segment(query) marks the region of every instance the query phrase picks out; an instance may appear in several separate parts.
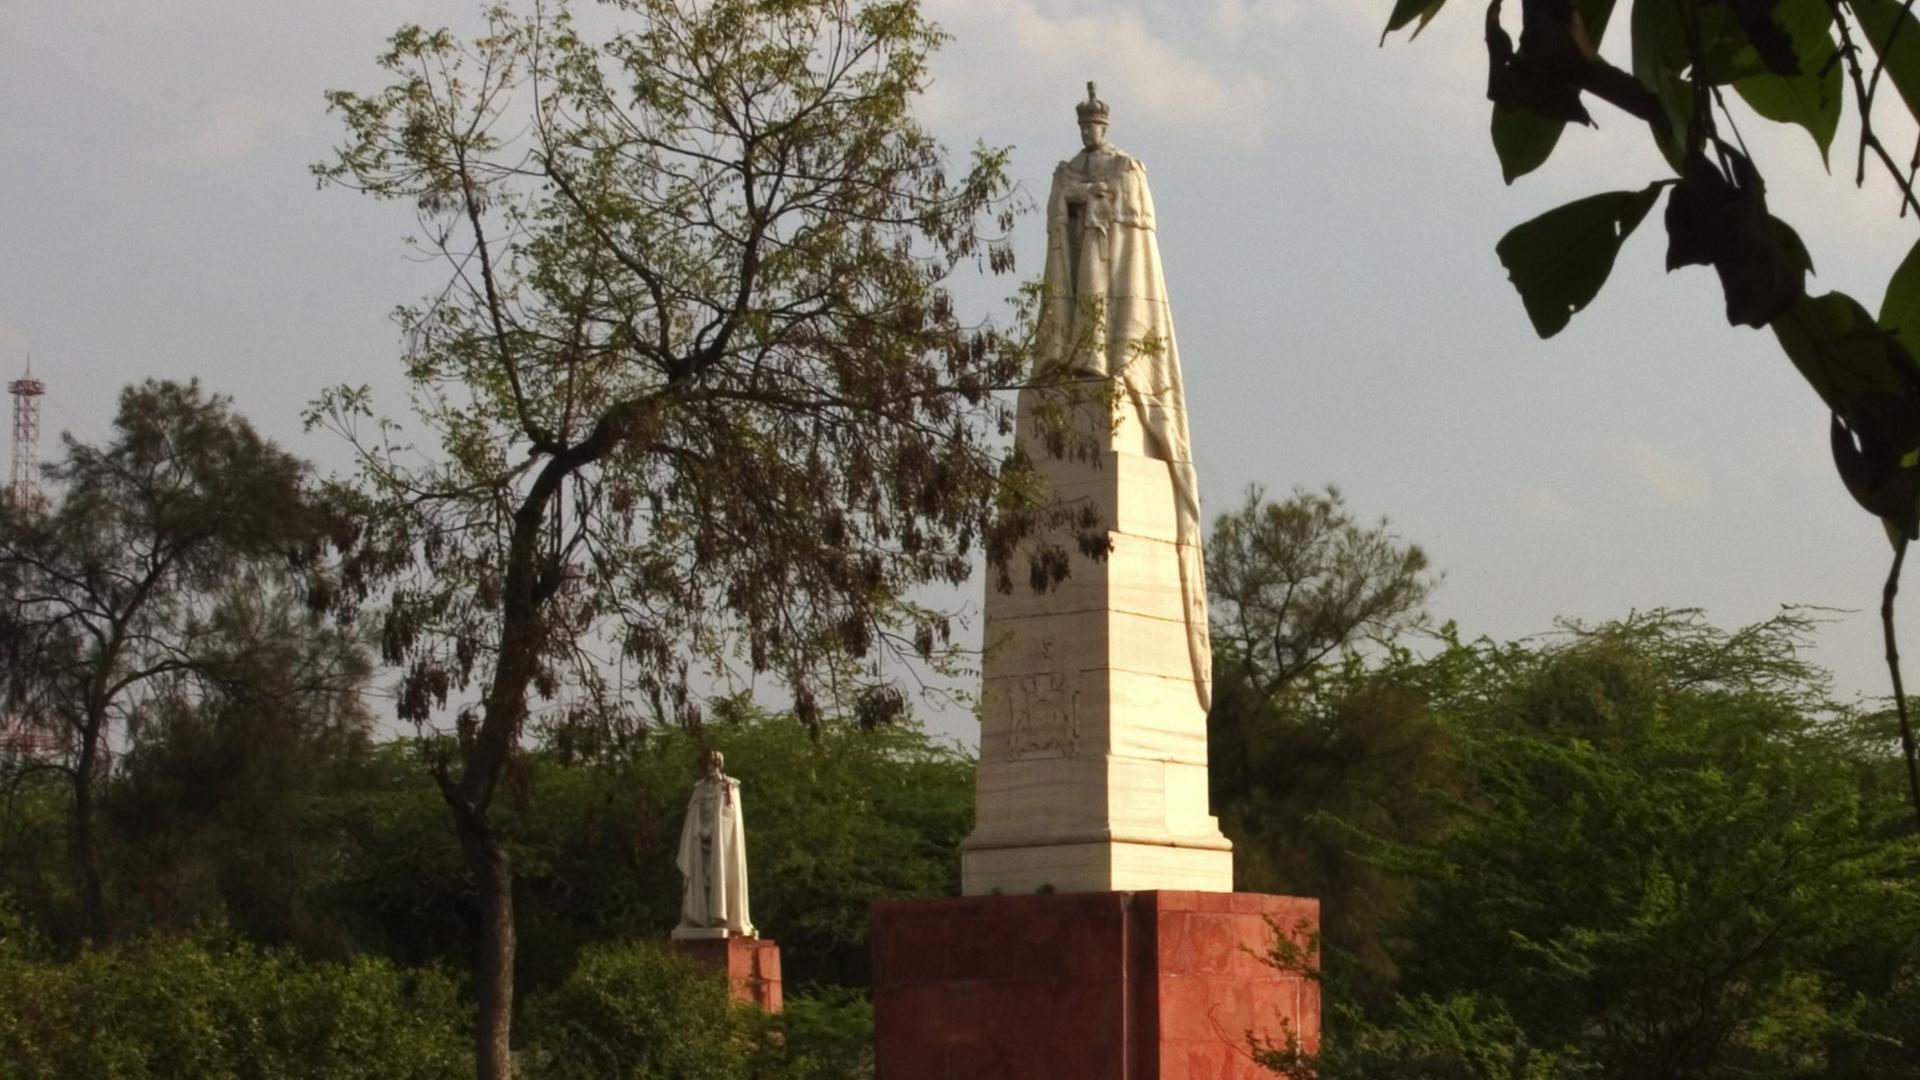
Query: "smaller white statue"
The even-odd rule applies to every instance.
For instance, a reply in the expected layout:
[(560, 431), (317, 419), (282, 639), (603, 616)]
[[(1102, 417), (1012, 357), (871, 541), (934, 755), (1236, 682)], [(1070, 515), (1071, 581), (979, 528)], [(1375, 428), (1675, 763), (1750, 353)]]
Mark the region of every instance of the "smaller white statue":
[(673, 937), (698, 937), (757, 936), (749, 917), (747, 873), (739, 781), (724, 774), (724, 756), (716, 750), (704, 755), (705, 774), (691, 794), (675, 863), (684, 879), (681, 922)]

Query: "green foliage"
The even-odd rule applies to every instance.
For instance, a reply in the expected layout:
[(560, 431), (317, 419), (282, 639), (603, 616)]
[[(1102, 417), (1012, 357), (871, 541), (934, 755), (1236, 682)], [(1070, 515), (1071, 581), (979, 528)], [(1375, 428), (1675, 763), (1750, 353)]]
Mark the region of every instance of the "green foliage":
[[(107, 793), (109, 870), (117, 909), (150, 911), (155, 927), (230, 922), (236, 936), (296, 943), (308, 955), (383, 955), (338, 965), (240, 946), (158, 938), (66, 957), (28, 931), (63, 912), (63, 813), (58, 787), (39, 799), (18, 791), (4, 819), (4, 896), (16, 901), (54, 894), (0, 925), (0, 1058), (18, 1048), (19, 1070), (0, 1077), (361, 1076), (368, 1060), (394, 1064), (376, 1075), (413, 1076), (410, 1055), (448, 1050), (470, 1071), (468, 1001), (437, 971), (468, 966), (479, 904), (451, 844), (441, 796), (406, 742), (317, 762), (310, 784), (262, 820), (263, 840), (283, 839), (298, 926), (242, 917), (269, 882), (236, 892), (224, 888), (258, 869), (262, 852), (237, 833), (241, 823), (202, 819), (194, 802), (153, 776), (120, 776)], [(516, 1043), (556, 1069), (599, 1067), (575, 1054), (575, 1024), (597, 1032), (587, 1043), (670, 1077), (684, 1075), (672, 1041), (656, 1042), (657, 1024), (697, 1032), (718, 999), (726, 1036), (704, 1049), (718, 1075), (768, 1080), (841, 1080), (870, 1074), (871, 1009), (857, 989), (867, 980), (866, 907), (874, 899), (948, 894), (971, 809), (971, 762), (906, 725), (875, 731), (827, 720), (811, 735), (793, 719), (730, 704), (703, 732), (704, 744), (724, 748), (747, 788), (757, 919), (782, 939), (789, 1011), (775, 1018), (725, 1008), (722, 984), (655, 950), (677, 918), (679, 881), (670, 859), (701, 744), (682, 732), (591, 753), (559, 736), (530, 762), (527, 803), (504, 815), (520, 874), (522, 1010), (531, 1020)], [(172, 855), (135, 850), (134, 838), (173, 849)], [(147, 1010), (137, 1023), (114, 1020), (127, 1011)]]
[(76, 880), (71, 870), (69, 846), (70, 784), (67, 778), (51, 771), (33, 771), (10, 778), (0, 804), (0, 921), (11, 912), (41, 937), (71, 947), (87, 936)]
[(1510, 184), (1520, 177), (1538, 168), (1547, 161), (1564, 131), (1566, 121), (1546, 118), (1531, 112), (1495, 104), (1491, 124), (1491, 137), (1502, 168), (1503, 179)]
[[(1492, 141), (1508, 183), (1547, 161), (1567, 120), (1591, 123), (1584, 99), (1597, 98), (1643, 122), (1674, 173), (1636, 194), (1614, 193), (1580, 200), (1511, 230), (1496, 248), (1542, 338), (1556, 334), (1599, 293), (1623, 242), (1667, 186), (1668, 269), (1711, 265), (1720, 278), (1728, 323), (1773, 329), (1787, 355), (1832, 412), (1833, 448), (1842, 480), (1858, 504), (1883, 520), (1898, 544), (1920, 532), (1920, 375), (1910, 343), (1894, 332), (1920, 309), (1920, 282), (1904, 269), (1893, 276), (1879, 322), (1843, 293), (1810, 298), (1804, 281), (1814, 262), (1795, 230), (1768, 212), (1763, 176), (1736, 138), (1722, 138), (1720, 125), (1733, 122), (1722, 89), (1729, 86), (1762, 120), (1803, 127), (1826, 162), (1851, 88), (1860, 130), (1856, 182), (1863, 183), (1870, 156), (1895, 181), (1905, 209), (1920, 210), (1910, 171), (1886, 149), (1871, 120), (1882, 78), (1894, 87), (1909, 119), (1920, 118), (1920, 23), (1903, 0), (1730, 0), (1726, 3), (1631, 0), (1631, 71), (1622, 71), (1600, 54), (1599, 45), (1618, 0), (1519, 0), (1522, 28), (1518, 49), (1501, 23), (1501, 2), (1494, 0), (1486, 13), (1490, 97), (1495, 101)], [(1389, 11), (1386, 33), (1433, 19), (1441, 4), (1396, 0)]]
[[(1537, 112), (1496, 102), (1493, 108), (1491, 127), (1492, 141), (1501, 165), (1504, 181), (1510, 185), (1521, 176), (1534, 171), (1547, 161), (1560, 138), (1567, 122), (1562, 118), (1544, 116)], [(1587, 36), (1596, 48), (1602, 40), (1614, 7), (1614, 0), (1578, 0), (1577, 7)], [(1426, 17), (1430, 19), (1440, 6), (1436, 2)], [(1389, 23), (1389, 33), (1395, 28)]]
[[(580, 929), (660, 935), (677, 922), (680, 882), (672, 865), (690, 784), (703, 748), (720, 749), (742, 786), (756, 922), (779, 938), (789, 986), (819, 982), (862, 987), (868, 982), (868, 907), (876, 900), (946, 895), (957, 891), (957, 848), (972, 823), (972, 762), (908, 724), (868, 732), (846, 721), (826, 721), (812, 734), (788, 715), (769, 716), (744, 705), (730, 705), (698, 735), (663, 733), (612, 757), (596, 770), (549, 768), (536, 771), (529, 814), (512, 822), (518, 860), (543, 922), (560, 915)], [(539, 946), (540, 925), (529, 926), (529, 953)]]
[(1920, 380), (1920, 369), (1899, 339), (1849, 296), (1834, 292), (1801, 299), (1774, 327), (1776, 336), (1793, 362), (1834, 411), (1830, 427), (1832, 451), (1841, 479), (1857, 503), (1882, 518), (1893, 537), (1905, 539), (1920, 535), (1920, 476), (1910, 468), (1920, 447), (1920, 405), (1907, 398), (1908, 388)]
[[(1804, 299), (1773, 328), (1783, 348), (1821, 397), (1837, 411), (1842, 404), (1853, 403), (1858, 408), (1871, 401), (1896, 402), (1906, 373), (1901, 365), (1905, 352), (1893, 335), (1880, 329), (1872, 315), (1850, 297), (1836, 292)], [(1900, 422), (1898, 417), (1876, 422), (1870, 430)]]
[[(1592, 629), (1571, 626), (1567, 639), (1537, 647), (1454, 646), (1424, 665), (1428, 699), (1453, 737), (1466, 782), (1449, 796), (1445, 826), (1422, 839), (1373, 841), (1373, 860), (1417, 896), (1390, 932), (1400, 977), (1385, 1004), (1332, 992), (1351, 1006), (1332, 1024), (1320, 1063), (1327, 1077), (1583, 1075), (1656, 1078), (1920, 1075), (1913, 1019), (1883, 1001), (1910, 1002), (1920, 961), (1920, 883), (1912, 869), (1920, 847), (1904, 827), (1897, 757), (1884, 718), (1855, 718), (1829, 705), (1823, 676), (1798, 657), (1810, 624), (1792, 613), (1728, 635), (1705, 624), (1696, 613), (1661, 611)], [(1276, 1070), (1307, 1067), (1282, 1046), (1269, 1061)]]
[(1831, 32), (1831, 14), (1824, 0), (1784, 0), (1773, 15), (1790, 37), (1799, 68), (1798, 74), (1785, 75), (1768, 72), (1756, 55), (1740, 66), (1730, 84), (1755, 112), (1769, 121), (1799, 125), (1809, 133), (1826, 161), (1844, 109), (1843, 70)]
[(344, 964), (311, 964), (241, 946), (150, 939), (103, 950), (88, 949), (68, 964), (39, 959), (11, 935), (0, 937), (0, 1078), (11, 1080), (142, 1080), (183, 1077), (229, 1080), (344, 1080), (375, 1075), (403, 1080), (451, 1080), (472, 1073), (463, 1013), (452, 980), (431, 970), (402, 971), (375, 959)]
[(1414, 31), (1416, 35), (1438, 12), (1446, 0), (1396, 0), (1394, 8), (1387, 27), (1386, 34), (1400, 29), (1417, 19), (1418, 23)]
[[(867, 943), (870, 905), (875, 901), (958, 894), (958, 847), (973, 824), (973, 764), (969, 756), (938, 743), (917, 728), (904, 726), (867, 732), (846, 721), (829, 725), (815, 739), (790, 718), (737, 710), (733, 722), (709, 725), (706, 742), (726, 753), (730, 771), (742, 779), (756, 922), (777, 930), (783, 952), (783, 970), (791, 982), (865, 986), (871, 974)], [(673, 806), (662, 817), (670, 844), (677, 841), (696, 749), (692, 739), (656, 750), (655, 761), (679, 766), (658, 782)], [(677, 884), (666, 895), (678, 898)]]
[[(403, 27), (380, 62), (394, 82), (374, 92), (329, 94), (347, 140), (316, 172), (324, 181), (420, 205), (438, 222), (433, 248), (447, 259), (450, 290), (402, 311), (418, 417), (438, 451), (426, 465), (401, 464), (398, 424), (369, 425), (372, 403), (353, 387), (329, 392), (310, 417), (353, 439), (362, 466), (351, 500), (370, 512), (337, 600), (384, 605), (385, 656), (406, 669), (402, 716), (423, 724), (494, 655), (512, 658), (474, 721), (489, 731), (461, 768), (496, 776), (528, 690), (549, 698), (566, 682), (582, 686), (579, 709), (608, 725), (699, 719), (687, 686), (703, 666), (739, 666), (786, 680), (808, 720), (822, 687), (866, 684), (877, 651), (947, 652), (947, 622), (902, 598), (920, 583), (965, 581), (976, 545), (1011, 550), (993, 510), (1005, 409), (988, 393), (1025, 371), (1024, 343), (963, 320), (945, 287), (948, 276), (978, 262), (1008, 270), (1005, 154), (982, 148), (957, 168), (911, 113), (941, 35), (910, 2), (628, 0), (607, 37), (588, 38), (565, 3), (522, 13), (495, 7), (477, 38)], [(589, 627), (607, 627), (637, 686), (608, 689), (605, 669), (582, 663), (574, 646)]]
[(145, 553), (114, 546), (158, 542), (160, 585), (190, 584), (203, 590), (247, 569), (246, 559), (270, 554), (283, 557), (312, 543), (316, 509), (302, 499), (307, 466), (255, 431), (224, 396), (208, 394), (198, 383), (150, 379), (122, 389), (108, 442), (96, 445), (63, 435), (63, 456), (45, 469), (61, 498), (42, 524), (75, 548), (68, 556), (89, 566), (84, 585), (116, 597), (138, 585), (141, 576), (109, 585), (111, 570)]
[[(503, 813), (519, 875), (521, 985), (532, 991), (564, 980), (582, 948), (600, 942), (661, 938), (678, 920), (679, 877), (671, 862), (701, 747), (720, 747), (745, 785), (756, 920), (781, 939), (787, 984), (863, 987), (868, 979), (867, 908), (875, 900), (951, 895), (957, 890), (957, 851), (972, 817), (972, 762), (908, 722), (869, 732), (848, 721), (826, 720), (811, 734), (793, 718), (731, 704), (696, 737), (675, 731), (591, 754), (559, 732), (526, 763), (526, 802)], [(200, 743), (197, 727), (190, 744), (168, 740), (136, 751), (106, 790), (103, 840), (109, 900), (132, 924), (180, 934), (218, 925), (257, 943), (291, 946), (306, 956), (341, 958), (370, 953), (403, 965), (467, 969), (480, 906), (447, 824), (444, 800), (408, 740), (334, 753), (318, 742), (278, 793), (252, 790), (252, 768), (277, 776), (277, 764), (238, 762), (234, 774), (203, 772), (227, 753)], [(0, 897), (62, 949), (81, 937), (66, 859), (66, 799), (54, 776), (36, 773), (0, 805)]]
[(1885, 74), (1897, 91), (1910, 115), (1920, 116), (1920, 20), (1916, 20), (1909, 5), (1897, 0), (1849, 0), (1848, 6), (1860, 24), (1865, 41), (1884, 65)]
[(578, 966), (561, 985), (535, 996), (521, 1027), (528, 1048), (520, 1055), (528, 1080), (859, 1080), (872, 1077), (872, 1007), (864, 997), (845, 991), (788, 997), (781, 1015), (728, 1003), (725, 982), (658, 941), (597, 944), (580, 953)]
[(1354, 519), (1337, 487), (1320, 493), (1297, 490), (1281, 502), (1268, 501), (1260, 487), (1249, 488), (1244, 506), (1216, 517), (1206, 548), (1211, 625), (1215, 644), (1227, 663), (1215, 667), (1236, 667), (1270, 696), (1321, 663), (1368, 645), (1379, 645), (1425, 623), (1424, 605), (1439, 582), (1422, 548), (1400, 541), (1384, 519), (1369, 527)]
[[(949, 895), (957, 890), (957, 847), (972, 823), (972, 763), (908, 722), (867, 732), (851, 722), (826, 719), (811, 733), (793, 718), (730, 703), (697, 736), (670, 730), (614, 748), (595, 742), (593, 729), (550, 731), (546, 748), (531, 755), (523, 777), (526, 800), (501, 814), (517, 873), (522, 986), (535, 989), (563, 980), (583, 947), (600, 942), (662, 938), (679, 919), (680, 879), (672, 864), (688, 792), (704, 747), (721, 749), (743, 787), (755, 920), (780, 940), (787, 985), (865, 986), (868, 978), (867, 908), (874, 900)], [(308, 897), (309, 912), (358, 948), (374, 950), (406, 963), (468, 964), (478, 903), (448, 836), (444, 805), (411, 746), (391, 743), (340, 773), (339, 786), (309, 806), (308, 828), (328, 838), (326, 871)]]
[(324, 949), (328, 928), (316, 925), (305, 896), (330, 845), (314, 825), (310, 802), (338, 784), (335, 774), (365, 752), (370, 717), (360, 697), (371, 677), (370, 655), (356, 635), (316, 618), (292, 593), (255, 577), (217, 596), (199, 632), (195, 661), (184, 681), (193, 691), (157, 701), (131, 739), (102, 802), (118, 920), (126, 929), (187, 931), (198, 925), (226, 922), (256, 941)]
[(1920, 355), (1915, 349), (1920, 346), (1920, 242), (1917, 242), (1895, 271), (1889, 282), (1879, 315), (1878, 324), (1896, 336), (1908, 351)]
[(1257, 1046), (1254, 1054), (1261, 1065), (1289, 1080), (1579, 1080), (1602, 1075), (1583, 1064), (1576, 1055), (1535, 1049), (1522, 1029), (1498, 1004), (1465, 994), (1439, 1001), (1423, 997), (1395, 1002), (1393, 1016), (1385, 1023), (1372, 1023), (1350, 1006), (1334, 1002), (1329, 1049), (1321, 1054), (1306, 1054), (1295, 1041)]
[(335, 783), (305, 805), (303, 827), (319, 841), (320, 860), (306, 898), (313, 912), (338, 933), (348, 949), (370, 951), (409, 965), (440, 963), (463, 969), (472, 962), (471, 938), (477, 916), (477, 901), (458, 849), (451, 844), (444, 802), (432, 779), (420, 767), (420, 748), (405, 740), (381, 745), (335, 774)]
[(221, 397), (208, 395), (199, 384), (149, 380), (123, 389), (109, 440), (97, 445), (65, 437), (63, 458), (46, 468), (52, 500), (47, 506), (0, 506), (0, 580), (7, 600), (0, 608), (0, 656), (5, 662), (5, 708), (54, 746), (28, 767), (57, 770), (69, 781), (72, 872), (85, 934), (102, 939), (111, 929), (100, 865), (96, 787), (109, 770), (108, 734), (136, 742), (150, 724), (165, 724), (201, 707), (252, 717), (264, 732), (296, 695), (320, 725), (347, 732), (367, 719), (352, 697), (369, 673), (360, 645), (293, 601), (288, 571), (311, 568), (323, 547), (324, 515), (307, 491), (307, 466), (264, 438)]
[(1632, 75), (1652, 89), (1660, 110), (1654, 132), (1659, 148), (1677, 171), (1686, 155), (1687, 137), (1697, 100), (1692, 87), (1682, 76), (1689, 63), (1686, 29), (1678, 5), (1633, 0), (1631, 10), (1632, 54)]
[[(494, 6), (474, 38), (407, 25), (391, 37), (382, 89), (327, 95), (346, 136), (319, 179), (416, 206), (432, 221), (425, 246), (444, 260), (448, 286), (401, 312), (412, 401), (431, 448), (419, 454), (357, 387), (330, 390), (309, 416), (352, 440), (360, 471), (340, 499), (363, 513), (333, 606), (383, 608), (382, 658), (403, 669), (399, 716), (430, 730), (456, 690), (485, 686), (434, 763), (481, 905), (481, 1075), (507, 1074), (515, 932), (510, 842), (494, 816), (497, 795), (521, 785), (531, 697), (568, 699), (569, 721), (627, 735), (655, 723), (698, 727), (704, 717), (694, 688), (708, 671), (740, 670), (783, 683), (810, 727), (829, 693), (871, 725), (897, 718), (906, 700), (880, 673), (952, 653), (950, 621), (908, 598), (920, 585), (966, 581), (976, 545), (1004, 563), (1018, 537), (994, 508), (1009, 411), (991, 392), (1025, 375), (1026, 345), (958, 315), (946, 281), (966, 266), (1012, 269), (1005, 152), (981, 148), (959, 169), (911, 111), (942, 35), (910, 0), (618, 0), (607, 34), (589, 37), (564, 0), (522, 12)], [(585, 646), (599, 634), (621, 664)]]
[(726, 983), (659, 942), (596, 946), (582, 952), (577, 968), (563, 984), (536, 999), (528, 1008), (522, 1032), (530, 1048), (525, 1054), (526, 1074), (532, 1080), (734, 1080), (744, 1077), (739, 1041), (744, 1037), (728, 999)]
[(786, 998), (784, 1012), (774, 1017), (752, 1014), (765, 1027), (756, 1044), (761, 1048), (751, 1067), (754, 1080), (870, 1080), (874, 1074), (873, 1047), (873, 1011), (869, 999), (852, 991), (840, 990), (821, 994)]
[(1532, 323), (1543, 338), (1555, 335), (1596, 296), (1611, 271), (1619, 249), (1644, 218), (1665, 185), (1655, 184), (1640, 192), (1617, 192), (1587, 197), (1546, 213), (1510, 231), (1495, 248), (1525, 304)]
[(1235, 844), (1236, 888), (1321, 897), (1327, 949), (1382, 978), (1394, 968), (1380, 933), (1408, 899), (1408, 891), (1361, 858), (1356, 830), (1387, 837), (1425, 836), (1439, 820), (1430, 789), (1445, 789), (1452, 766), (1446, 733), (1432, 720), (1422, 691), (1405, 679), (1411, 657), (1389, 650), (1388, 675), (1359, 661), (1362, 651), (1386, 648), (1398, 636), (1425, 624), (1424, 604), (1438, 583), (1421, 548), (1396, 538), (1384, 520), (1369, 527), (1355, 520), (1335, 488), (1322, 494), (1298, 491), (1282, 502), (1270, 502), (1255, 488), (1243, 507), (1217, 517), (1206, 551), (1215, 659), (1215, 699), (1208, 718), (1212, 807)]
[(1429, 838), (1449, 820), (1448, 794), (1460, 788), (1458, 754), (1452, 733), (1434, 716), (1406, 654), (1395, 653), (1382, 670), (1355, 662), (1305, 681), (1292, 692), (1261, 703), (1244, 679), (1230, 674), (1216, 682), (1211, 753), (1212, 808), (1235, 845), (1235, 887), (1242, 891), (1311, 896), (1321, 899), (1323, 944), (1330, 963), (1340, 968), (1343, 980), (1333, 1000), (1372, 998), (1390, 983), (1397, 967), (1389, 934), (1415, 898), (1411, 880), (1386, 871), (1367, 855), (1371, 843)]

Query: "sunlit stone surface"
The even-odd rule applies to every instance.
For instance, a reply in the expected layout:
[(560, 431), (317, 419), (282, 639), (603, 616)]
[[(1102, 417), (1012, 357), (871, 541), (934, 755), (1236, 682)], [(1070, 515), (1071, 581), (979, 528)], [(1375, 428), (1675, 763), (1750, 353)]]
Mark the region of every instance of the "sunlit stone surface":
[[(1057, 168), (1049, 200), (1046, 290), (1040, 324), (1043, 357), (1082, 378), (1075, 387), (1022, 392), (1018, 437), (1049, 482), (1053, 498), (1094, 510), (1111, 544), (1106, 559), (1088, 558), (1069, 531), (1047, 538), (1071, 551), (1070, 577), (1055, 590), (1035, 594), (1024, 580), (1025, 555), (1016, 558), (1014, 591), (988, 590), (976, 827), (962, 850), (965, 894), (1142, 890), (1232, 891), (1230, 845), (1209, 813), (1205, 716), (1211, 693), (1199, 511), (1179, 363), (1157, 248), (1153, 207), (1142, 164), (1105, 142), (1106, 106), (1089, 102), (1079, 107), (1084, 151)], [(1050, 455), (1036, 418), (1053, 411), (1087, 454)]]

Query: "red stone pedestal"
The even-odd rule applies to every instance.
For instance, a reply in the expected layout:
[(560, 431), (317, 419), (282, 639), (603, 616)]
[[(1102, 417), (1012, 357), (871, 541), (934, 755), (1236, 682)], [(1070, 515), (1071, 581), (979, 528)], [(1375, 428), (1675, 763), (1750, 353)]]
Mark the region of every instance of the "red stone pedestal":
[(735, 1002), (755, 1004), (768, 1013), (780, 1013), (783, 1007), (780, 956), (777, 943), (771, 939), (734, 936), (725, 938), (697, 939), (672, 939), (673, 947), (689, 956), (697, 963), (727, 977), (730, 997)]
[(1250, 1058), (1249, 1032), (1279, 1041), (1292, 1030), (1310, 1050), (1318, 1045), (1320, 1016), (1318, 982), (1265, 964), (1277, 927), (1301, 946), (1318, 927), (1318, 900), (1249, 894), (1150, 891), (1146, 892), (977, 897), (875, 904), (871, 915), (877, 1080), (1272, 1080)]

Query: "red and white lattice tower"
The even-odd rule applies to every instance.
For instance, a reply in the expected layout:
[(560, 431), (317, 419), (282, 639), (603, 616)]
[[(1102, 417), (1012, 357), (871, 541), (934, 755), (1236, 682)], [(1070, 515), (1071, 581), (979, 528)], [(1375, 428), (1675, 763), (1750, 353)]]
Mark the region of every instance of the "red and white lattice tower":
[[(9, 391), (14, 397), (14, 432), (11, 481), (5, 493), (6, 501), (13, 506), (36, 509), (45, 506), (37, 481), (37, 453), (39, 429), (39, 398), (46, 393), (45, 383), (32, 377), (30, 356), (24, 376), (8, 384)], [(28, 722), (25, 716), (0, 710), (0, 772), (53, 755), (60, 749), (59, 739)]]
[(7, 490), (8, 501), (15, 507), (38, 508), (44, 501), (37, 482), (37, 453), (39, 437), (39, 400), (46, 392), (46, 383), (32, 376), (29, 356), (27, 370), (23, 377), (8, 384), (9, 391), (14, 400), (14, 414), (11, 481)]
[[(24, 715), (0, 713), (0, 776), (26, 765), (42, 762), (58, 757), (62, 749), (61, 739), (54, 733), (29, 722)], [(107, 760), (104, 753), (101, 760)]]

